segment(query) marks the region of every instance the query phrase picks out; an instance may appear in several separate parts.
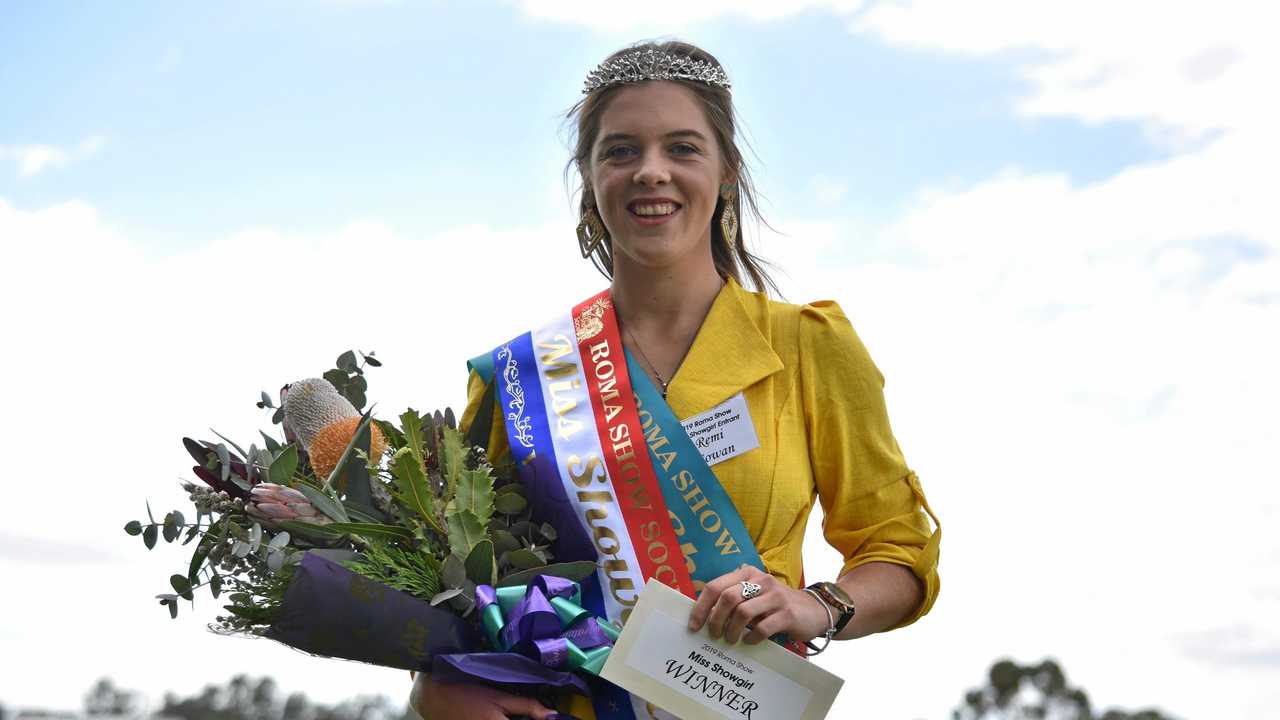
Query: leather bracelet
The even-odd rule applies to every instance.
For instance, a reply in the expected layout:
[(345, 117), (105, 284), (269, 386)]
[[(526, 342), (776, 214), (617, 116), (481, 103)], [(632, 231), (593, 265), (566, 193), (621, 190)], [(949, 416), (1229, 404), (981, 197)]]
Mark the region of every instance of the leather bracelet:
[(830, 606), (818, 593), (810, 588), (803, 588), (803, 591), (811, 595), (826, 610), (829, 622), (829, 626), (824, 635), (825, 639), (824, 645), (820, 647), (815, 646), (811, 641), (805, 641), (805, 646), (813, 652), (806, 652), (807, 657), (815, 656), (826, 650), (836, 632), (835, 625), (835, 619)]

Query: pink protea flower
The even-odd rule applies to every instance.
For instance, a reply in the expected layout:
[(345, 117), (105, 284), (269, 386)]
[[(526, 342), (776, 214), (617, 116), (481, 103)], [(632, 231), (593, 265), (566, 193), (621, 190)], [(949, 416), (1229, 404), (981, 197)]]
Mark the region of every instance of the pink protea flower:
[(327, 524), (331, 521), (316, 509), (303, 493), (283, 485), (268, 483), (263, 483), (253, 487), (250, 493), (250, 499), (245, 508), (246, 513), (262, 521), (287, 520), (295, 520), (319, 524)]

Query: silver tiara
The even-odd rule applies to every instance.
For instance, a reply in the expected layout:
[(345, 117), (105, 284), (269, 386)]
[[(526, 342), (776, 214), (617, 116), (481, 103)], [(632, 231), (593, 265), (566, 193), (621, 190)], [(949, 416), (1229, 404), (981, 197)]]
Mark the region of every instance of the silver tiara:
[(652, 48), (635, 50), (601, 64), (587, 75), (584, 85), (583, 94), (588, 94), (596, 90), (616, 85), (651, 80), (687, 80), (730, 89), (731, 85), (723, 69), (708, 61), (694, 59), (687, 56)]

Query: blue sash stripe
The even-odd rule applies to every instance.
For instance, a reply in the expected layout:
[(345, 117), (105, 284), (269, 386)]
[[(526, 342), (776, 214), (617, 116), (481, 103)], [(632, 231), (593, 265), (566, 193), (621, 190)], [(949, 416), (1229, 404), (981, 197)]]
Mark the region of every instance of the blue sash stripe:
[[(486, 364), (483, 359), (473, 360), (471, 366), (482, 378), (495, 383), (496, 396), (516, 467), (525, 485), (533, 516), (554, 526), (558, 536), (550, 549), (557, 561), (584, 560), (597, 561), (597, 553), (594, 545), (579, 521), (561, 482), (541, 390), (531, 333), (524, 333), (507, 344), (494, 350)], [(635, 716), (629, 694), (611, 683), (595, 683), (592, 700), (598, 720), (634, 720)], [(597, 573), (580, 580), (582, 605), (594, 615), (606, 617), (602, 588)], [(512, 404), (518, 393), (523, 401), (523, 412), (513, 409)], [(519, 437), (531, 438), (533, 448), (525, 447)]]
[[(735, 505), (643, 368), (628, 351), (627, 360), (632, 387), (644, 426), (644, 416), (647, 412), (668, 443), (660, 450), (669, 464), (664, 470), (664, 460), (652, 446), (649, 450), (668, 510), (675, 515), (685, 530), (680, 542), (692, 542), (697, 551), (693, 556), (695, 566), (691, 574), (694, 580), (704, 583), (738, 569), (744, 562), (764, 571), (764, 565)], [(695, 486), (708, 501), (700, 512), (693, 512), (686, 494)], [(683, 492), (671, 480), (685, 471), (694, 479)], [(707, 522), (715, 521), (716, 533), (705, 532), (704, 513), (714, 509), (714, 517), (706, 516)], [(716, 541), (731, 537), (733, 545), (723, 543), (718, 548)], [(726, 553), (721, 550), (735, 546), (736, 552)], [(647, 436), (652, 428), (646, 427)]]
[[(535, 517), (556, 527), (558, 537), (550, 549), (557, 560), (597, 560), (593, 543), (580, 523), (562, 485), (543, 398), (538, 382), (538, 370), (530, 333), (526, 333), (493, 351), (493, 378), (515, 465), (528, 491), (527, 496)], [(584, 607), (604, 617), (603, 595), (597, 579), (593, 576), (582, 583)], [(523, 411), (517, 418), (511, 404), (516, 393), (522, 393)], [(531, 436), (533, 448), (528, 448), (515, 438), (522, 435)], [(513, 362), (516, 375), (510, 379), (504, 371)], [(529, 420), (525, 429), (516, 429), (514, 425), (521, 419)], [(506, 348), (510, 350), (511, 357), (500, 357)]]

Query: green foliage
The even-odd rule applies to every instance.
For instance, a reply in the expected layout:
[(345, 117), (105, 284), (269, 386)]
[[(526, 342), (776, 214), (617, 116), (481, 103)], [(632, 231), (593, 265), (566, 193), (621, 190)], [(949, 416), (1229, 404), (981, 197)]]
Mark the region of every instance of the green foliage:
[(328, 531), (344, 534), (360, 536), (371, 539), (375, 538), (386, 541), (397, 542), (413, 541), (414, 535), (412, 531), (402, 526), (384, 524), (347, 522), (349, 523), (333, 523), (321, 526)]
[(373, 541), (364, 547), (358, 558), (342, 563), (344, 567), (367, 578), (410, 594), (420, 599), (429, 600), (441, 591), (441, 563), (430, 553), (407, 549), (394, 544), (377, 541)]
[(317, 488), (305, 483), (299, 483), (294, 488), (306, 496), (313, 506), (327, 517), (336, 522), (349, 522), (350, 518), (345, 509), (332, 490)]
[(464, 453), (461, 434), (446, 427), (442, 431), (441, 456), (440, 460), (441, 472), (444, 478), (448, 492), (453, 493), (460, 479), (464, 466)]
[(367, 453), (367, 447), (368, 427), (371, 422), (372, 407), (370, 410), (364, 413), (351, 438), (333, 469), (324, 483), (325, 488), (338, 488), (342, 486), (341, 480), (347, 470), (347, 466), (355, 452), (362, 436), (366, 438), (365, 448)]
[(425, 449), (423, 431), (423, 419), (416, 411), (410, 408), (400, 415), (401, 427), (401, 435), (404, 439), (403, 444), (425, 474)]
[(270, 464), (268, 475), (270, 483), (282, 485), (289, 485), (299, 465), (298, 449), (295, 445), (291, 444), (282, 449)]
[[(363, 462), (348, 462), (345, 472), (345, 502), (349, 505), (367, 508), (373, 514), (379, 513), (373, 506), (371, 479), (368, 465), (371, 460), (370, 456), (372, 439), (371, 416), (367, 416), (351, 440), (351, 445)], [(373, 462), (377, 462), (376, 457)]]
[(466, 558), (477, 544), (487, 537), (485, 528), (472, 511), (462, 510), (455, 510), (447, 514), (449, 546), (453, 554), (460, 558)]
[[(460, 512), (464, 510), (476, 516), (481, 525), (489, 525), (489, 520), (493, 515), (493, 478), (489, 476), (489, 470), (475, 470), (463, 469), (458, 478), (457, 488), (454, 494), (454, 504)], [(448, 432), (457, 433), (456, 429)]]
[(542, 566), (508, 574), (499, 581), (498, 585), (502, 587), (528, 584), (536, 576), (540, 574), (548, 574), (576, 581), (584, 580), (597, 570), (596, 564), (589, 561), (576, 561), (572, 562), (559, 563)]
[(497, 496), (494, 502), (494, 505), (497, 511), (505, 515), (515, 515), (524, 511), (527, 506), (527, 502), (521, 493), (517, 492), (506, 492)]
[(475, 545), (465, 560), (466, 577), (474, 584), (482, 584), (495, 585), (497, 581), (497, 569), (494, 545), (492, 541), (486, 538)]
[[(528, 499), (509, 464), (498, 474), (488, 463), (485, 448), (473, 446), (459, 429), (452, 409), (421, 413), (409, 408), (395, 422), (373, 419), (371, 408), (365, 412), (334, 471), (326, 478), (316, 478), (303, 449), (262, 432), (263, 447), (252, 443), (247, 450), (221, 434), (217, 443), (183, 438), (187, 451), (202, 467), (196, 473), (209, 487), (183, 485), (196, 508), (194, 523), (177, 509), (158, 520), (147, 507), (147, 521), (131, 520), (122, 529), (151, 549), (160, 541), (196, 543), (183, 572), (170, 575), (167, 591), (156, 595), (156, 601), (176, 618), (179, 600), (193, 601), (201, 587), (226, 604), (214, 628), (225, 632), (261, 634), (279, 612), (288, 583), (306, 550), (317, 551), (367, 578), (466, 615), (475, 608), (475, 587), (549, 571), (582, 579), (595, 565), (571, 563), (547, 568), (555, 529), (531, 522)], [(347, 350), (324, 376), (359, 409), (365, 407), (365, 368), (381, 365), (371, 356)], [(385, 467), (368, 457), (373, 422), (393, 452)], [(256, 404), (280, 422), (283, 403), (262, 391)], [(250, 493), (251, 486), (266, 482), (295, 489), (306, 501), (279, 491)], [(336, 480), (347, 477), (346, 491)]]
[(347, 398), (357, 410), (363, 410), (366, 404), (368, 385), (364, 373), (364, 367), (381, 367), (381, 362), (376, 359), (372, 351), (366, 354), (352, 350), (348, 350), (339, 355), (335, 362), (336, 367), (323, 373), (322, 377), (330, 382), (340, 394)]
[(398, 452), (392, 457), (391, 468), (397, 492), (397, 499), (440, 535), (446, 535), (445, 531), (441, 526), (435, 510), (434, 494), (429, 484), (423, 467), (407, 446)]

